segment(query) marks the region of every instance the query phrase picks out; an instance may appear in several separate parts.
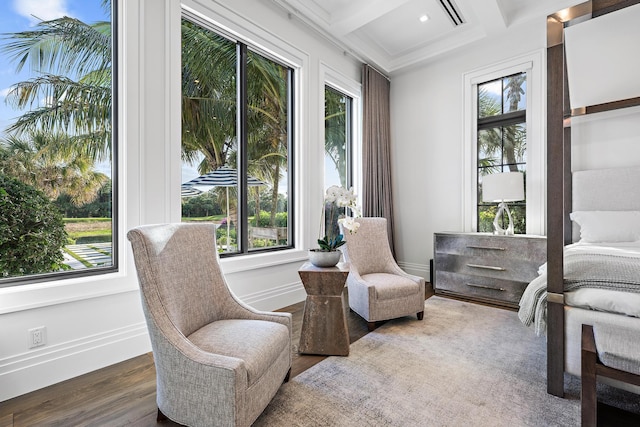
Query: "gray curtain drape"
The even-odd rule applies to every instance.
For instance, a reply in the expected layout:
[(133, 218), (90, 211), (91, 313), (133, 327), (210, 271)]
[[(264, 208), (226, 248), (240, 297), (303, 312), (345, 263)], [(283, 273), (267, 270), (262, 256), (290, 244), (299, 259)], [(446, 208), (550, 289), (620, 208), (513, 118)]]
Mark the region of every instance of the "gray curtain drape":
[(364, 63), (362, 73), (363, 123), (363, 215), (382, 217), (386, 218), (391, 251), (395, 254), (393, 240), (393, 210), (391, 181), (390, 124), (390, 82), (386, 77), (370, 66)]

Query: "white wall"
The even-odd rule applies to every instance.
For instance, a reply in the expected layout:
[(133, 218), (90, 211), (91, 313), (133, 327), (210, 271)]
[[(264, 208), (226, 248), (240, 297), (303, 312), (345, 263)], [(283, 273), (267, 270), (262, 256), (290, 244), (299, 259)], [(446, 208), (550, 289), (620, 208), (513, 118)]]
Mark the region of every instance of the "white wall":
[[(36, 284), (0, 289), (0, 401), (139, 355), (150, 350), (126, 230), (139, 224), (178, 221), (180, 217), (180, 14), (180, 2), (176, 0), (126, 0), (120, 10), (123, 35), (120, 41), (121, 59), (119, 100), (123, 114), (120, 124), (121, 151), (120, 212), (120, 272), (98, 277)], [(248, 0), (193, 0), (184, 2), (187, 6), (211, 16), (246, 40), (276, 53), (288, 51), (299, 63), (296, 163), (297, 169), (296, 182), (300, 190), (295, 208), (298, 220), (296, 250), (223, 260), (223, 268), (233, 291), (243, 300), (260, 309), (275, 309), (303, 300), (305, 293), (296, 271), (306, 258), (306, 251), (317, 234), (323, 194), (322, 79), (327, 68), (357, 86), (360, 79), (360, 64), (329, 43), (317, 38), (271, 2)], [(27, 329), (38, 326), (47, 327), (47, 346), (27, 350)]]
[[(464, 150), (468, 148), (464, 141), (464, 94), (463, 75), (532, 53), (539, 54), (543, 61), (542, 70), (546, 70), (546, 18), (541, 18), (511, 27), (506, 34), (483, 40), (450, 55), (391, 76), (391, 116), (393, 171), (394, 211), (396, 215), (395, 246), (400, 265), (410, 272), (428, 277), (428, 262), (433, 256), (433, 233), (441, 231), (470, 231), (466, 228), (463, 196), (465, 167)], [(573, 170), (640, 165), (640, 107), (572, 119), (573, 154), (572, 161)], [(539, 138), (528, 141), (528, 153), (535, 146), (537, 152), (544, 153), (546, 127), (542, 125)], [(546, 76), (541, 88), (529, 88), (529, 96), (542, 97), (542, 110), (546, 109)], [(546, 185), (542, 177), (534, 183), (544, 192)], [(538, 206), (543, 217), (540, 221), (544, 226), (544, 206)], [(542, 111), (543, 123), (546, 122), (546, 112)]]
[[(538, 52), (546, 46), (546, 19), (537, 19), (511, 28), (504, 34), (488, 38), (422, 66), (391, 76), (391, 125), (392, 137), (394, 209), (396, 216), (395, 244), (400, 263), (406, 270), (423, 275), (433, 254), (433, 233), (443, 231), (464, 231), (463, 193), (464, 157), (463, 133), (464, 127), (464, 107), (463, 74), (533, 52)], [(544, 141), (529, 141), (529, 145), (537, 143), (543, 145)]]

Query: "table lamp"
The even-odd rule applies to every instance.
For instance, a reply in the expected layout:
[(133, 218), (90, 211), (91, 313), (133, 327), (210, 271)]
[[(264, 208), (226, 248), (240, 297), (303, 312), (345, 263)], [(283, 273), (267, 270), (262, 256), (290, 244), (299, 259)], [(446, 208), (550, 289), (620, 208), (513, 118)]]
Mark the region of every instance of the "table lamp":
[[(505, 235), (514, 235), (514, 223), (506, 202), (515, 201), (519, 201), (524, 199), (524, 184), (523, 173), (519, 172), (507, 172), (482, 176), (482, 198), (484, 202), (499, 202), (497, 214), (493, 222), (494, 228), (494, 234)], [(504, 230), (501, 225), (502, 217), (506, 211), (508, 218), (508, 227)]]

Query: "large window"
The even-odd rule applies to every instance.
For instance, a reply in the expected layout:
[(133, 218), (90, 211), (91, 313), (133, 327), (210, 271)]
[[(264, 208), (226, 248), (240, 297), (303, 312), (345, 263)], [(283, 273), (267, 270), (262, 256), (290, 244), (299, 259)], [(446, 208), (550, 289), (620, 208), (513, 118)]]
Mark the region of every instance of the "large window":
[(114, 205), (116, 132), (113, 96), (115, 69), (115, 6), (108, 0), (69, 0), (56, 3), (56, 7), (43, 7), (42, 2), (1, 2), (2, 32), (0, 39), (0, 143), (0, 286), (112, 271), (116, 268), (116, 254)]
[[(325, 104), (324, 118), (325, 136), (324, 181), (325, 190), (332, 186), (341, 186), (348, 189), (353, 185), (352, 170), (352, 110), (353, 98), (329, 86), (325, 86), (324, 96)], [(324, 229), (329, 231), (329, 227), (333, 227), (333, 235), (339, 235), (338, 222), (332, 221), (332, 217), (328, 209), (333, 209), (333, 204), (325, 205)], [(347, 209), (342, 208), (342, 214)]]
[(352, 148), (352, 98), (329, 86), (325, 86), (325, 118), (324, 122), (325, 132), (325, 154), (324, 187), (327, 188), (333, 185), (342, 186), (348, 189), (352, 184), (352, 172), (351, 168)]
[[(477, 171), (478, 193), (477, 217), (478, 231), (485, 232), (493, 232), (493, 221), (496, 215), (497, 207), (495, 203), (484, 203), (482, 196), (482, 177), (490, 174), (506, 172), (523, 172), (526, 177), (527, 163), (526, 150), (527, 146), (526, 123), (527, 88), (526, 81), (526, 73), (520, 73), (483, 83), (478, 85), (477, 96)], [(515, 233), (526, 233), (526, 201), (509, 202), (509, 207), (513, 217)]]
[(293, 110), (292, 106), (293, 70), (240, 42), (225, 37), (207, 26), (190, 19), (182, 19), (182, 221), (210, 221), (216, 224), (218, 248), (222, 255), (234, 255), (293, 247), (292, 197), (293, 193), (292, 168)]

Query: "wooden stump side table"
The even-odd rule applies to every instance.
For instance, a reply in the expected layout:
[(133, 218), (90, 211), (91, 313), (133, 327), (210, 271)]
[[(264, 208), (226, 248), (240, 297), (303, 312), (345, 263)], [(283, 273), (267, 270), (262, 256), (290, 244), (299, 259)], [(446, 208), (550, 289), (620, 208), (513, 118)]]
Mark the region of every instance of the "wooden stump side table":
[(349, 271), (349, 266), (345, 263), (340, 263), (335, 267), (323, 268), (315, 266), (308, 262), (301, 266), (298, 271), (307, 295), (305, 303), (299, 348), (299, 353), (308, 354), (347, 356), (349, 352), (349, 336), (345, 311), (344, 296), (344, 287)]

